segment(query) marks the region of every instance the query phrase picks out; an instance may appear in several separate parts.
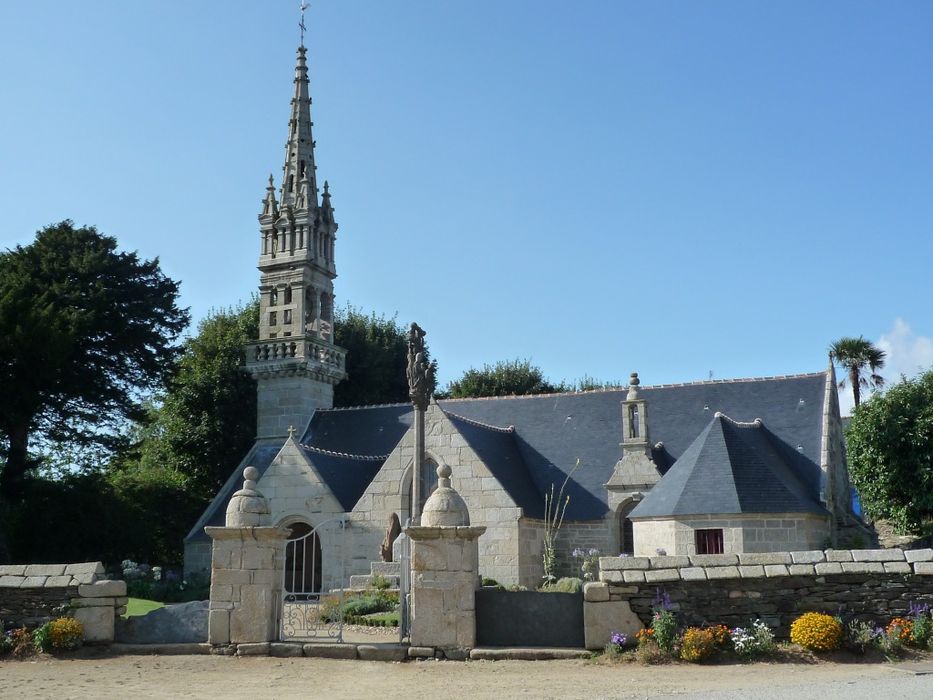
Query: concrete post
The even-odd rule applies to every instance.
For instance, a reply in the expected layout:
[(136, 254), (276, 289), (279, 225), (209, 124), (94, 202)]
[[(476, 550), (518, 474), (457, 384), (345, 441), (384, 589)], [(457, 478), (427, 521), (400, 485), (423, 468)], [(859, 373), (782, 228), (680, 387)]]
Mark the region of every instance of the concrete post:
[(475, 592), (481, 582), (478, 573), (478, 538), (486, 531), (485, 527), (471, 527), (466, 503), (450, 485), (451, 468), (442, 463), (437, 470), (439, 481), (438, 487), (425, 504), (420, 526), (407, 527), (406, 533), (411, 539), (411, 621), (410, 642), (413, 647), (433, 647), (445, 650), (467, 650), (476, 645)]
[(444, 649), (469, 649), (475, 646), (476, 638), (475, 605), (475, 592), (479, 585), (478, 566), (478, 538), (487, 528), (465, 526), (437, 527), (413, 526), (405, 530), (411, 539), (411, 645)]
[(289, 532), (285, 529), (272, 527), (206, 527), (205, 531), (213, 541), (208, 640), (211, 644), (258, 643), (273, 641), (277, 638), (284, 564), (284, 545)]
[(244, 470), (245, 481), (242, 489), (236, 492), (227, 507), (225, 527), (206, 527), (205, 532), (212, 540), (212, 557), (208, 641), (214, 645), (270, 642), (277, 638), (279, 612), (281, 608), (285, 546), (289, 530), (268, 526), (269, 510), (268, 502), (256, 488), (258, 470), (250, 466)]

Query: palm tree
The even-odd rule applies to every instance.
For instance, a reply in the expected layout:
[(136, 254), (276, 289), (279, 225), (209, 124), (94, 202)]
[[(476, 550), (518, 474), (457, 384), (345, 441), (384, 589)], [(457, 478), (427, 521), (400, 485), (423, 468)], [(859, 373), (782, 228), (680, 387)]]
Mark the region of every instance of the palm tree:
[[(859, 406), (861, 388), (881, 388), (884, 384), (884, 378), (877, 373), (885, 364), (886, 353), (861, 336), (857, 337), (842, 337), (830, 346), (830, 358), (845, 370), (846, 375), (839, 383), (839, 387), (844, 387), (848, 378), (852, 388), (855, 407)], [(870, 371), (866, 376), (865, 372), (866, 368)]]

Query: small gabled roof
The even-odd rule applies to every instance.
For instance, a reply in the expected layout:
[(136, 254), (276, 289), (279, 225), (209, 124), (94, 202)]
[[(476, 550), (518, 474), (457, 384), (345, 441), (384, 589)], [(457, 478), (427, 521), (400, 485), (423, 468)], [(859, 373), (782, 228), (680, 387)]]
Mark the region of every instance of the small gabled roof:
[(737, 422), (717, 412), (711, 421), (628, 517), (633, 518), (681, 516), (710, 514), (779, 513), (785, 512), (827, 514), (819, 502), (818, 482), (802, 478), (808, 471), (804, 464), (804, 457), (773, 435), (761, 421)]
[(522, 508), (526, 516), (536, 518), (544, 518), (544, 503), (543, 496), (532, 479), (518, 447), (513, 426), (501, 427), (486, 424), (466, 418), (450, 411), (445, 411), (445, 415), (518, 506)]

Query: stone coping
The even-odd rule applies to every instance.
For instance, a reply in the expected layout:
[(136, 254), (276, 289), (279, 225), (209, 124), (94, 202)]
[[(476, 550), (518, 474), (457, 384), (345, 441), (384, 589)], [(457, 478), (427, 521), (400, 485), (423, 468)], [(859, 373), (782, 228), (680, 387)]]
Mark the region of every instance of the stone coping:
[(475, 540), (485, 532), (487, 528), (482, 526), (410, 526), (403, 531), (413, 540), (456, 539)]
[(688, 555), (645, 557), (600, 557), (600, 581), (608, 583), (650, 583), (681, 580), (706, 580), (807, 575), (824, 575), (858, 573), (885, 573), (933, 575), (933, 549), (907, 550), (894, 548), (866, 550), (814, 550), (794, 552), (751, 553), (711, 555)]
[(85, 562), (68, 564), (24, 564), (0, 565), (0, 588), (74, 588), (81, 585), (96, 584), (105, 573), (102, 562)]
[(268, 542), (283, 541), (288, 538), (289, 530), (285, 528), (270, 526), (255, 526), (237, 527), (209, 526), (204, 528), (204, 532), (213, 540), (234, 540), (244, 542)]

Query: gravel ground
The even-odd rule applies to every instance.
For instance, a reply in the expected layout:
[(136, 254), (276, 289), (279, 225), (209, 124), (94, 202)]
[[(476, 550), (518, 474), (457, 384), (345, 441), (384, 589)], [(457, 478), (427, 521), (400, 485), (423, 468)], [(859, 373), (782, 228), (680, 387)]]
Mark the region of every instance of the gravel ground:
[[(933, 676), (907, 673), (890, 664), (764, 664), (647, 667), (630, 664), (610, 666), (583, 661), (411, 662), (406, 664), (315, 659), (241, 658), (206, 656), (106, 656), (102, 651), (84, 651), (81, 658), (60, 659), (44, 657), (33, 661), (0, 661), (0, 698), (170, 698), (361, 698), (366, 700), (400, 698), (407, 700), (451, 698), (624, 698), (666, 697), (777, 699), (799, 698), (892, 699), (933, 698)], [(933, 672), (933, 663), (900, 663), (898, 667)]]

